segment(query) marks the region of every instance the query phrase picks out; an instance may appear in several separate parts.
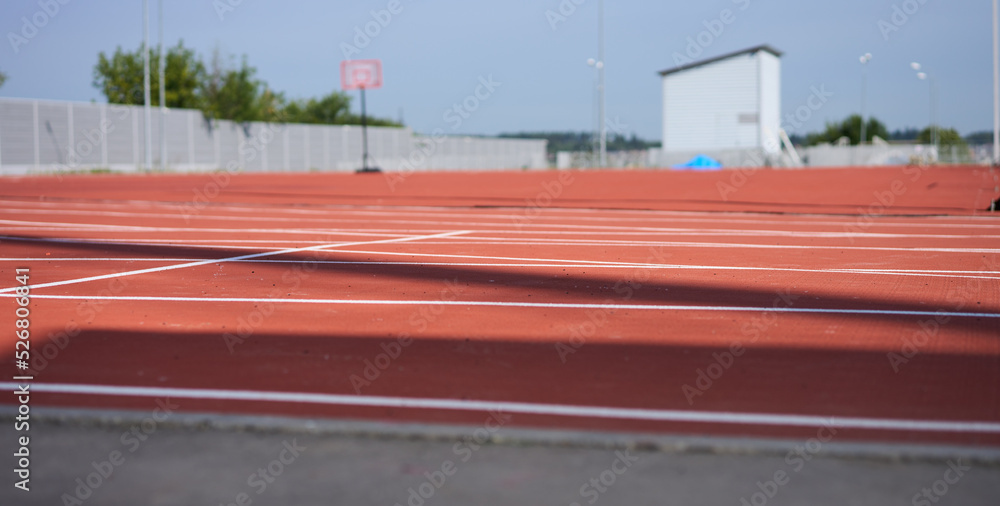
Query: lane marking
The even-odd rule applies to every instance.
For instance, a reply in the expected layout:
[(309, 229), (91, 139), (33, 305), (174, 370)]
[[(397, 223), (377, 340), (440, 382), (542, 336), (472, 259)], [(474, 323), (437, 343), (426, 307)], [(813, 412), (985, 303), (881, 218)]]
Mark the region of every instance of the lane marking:
[[(345, 265), (373, 265), (430, 267), (439, 266), (483, 267), (539, 267), (556, 268), (573, 267), (617, 269), (636, 268), (689, 270), (754, 270), (815, 273), (832, 273), (927, 276), (984, 279), (994, 279), (1000, 277), (1000, 272), (984, 271), (915, 269), (834, 268), (815, 269), (786, 267), (767, 267), (728, 265), (661, 264), (623, 262), (607, 264), (600, 261), (566, 259), (558, 261), (551, 260), (558, 263), (506, 263), (484, 262), (417, 262), (395, 261), (308, 260), (259, 259), (231, 261), (235, 263)], [(205, 258), (116, 257), (0, 257), (0, 262), (59, 261), (76, 262), (191, 262), (211, 259)], [(505, 257), (486, 257), (527, 262), (539, 262), (537, 258)], [(435, 256), (427, 254), (393, 253), (397, 255), (416, 256)], [(470, 255), (449, 255), (459, 257), (482, 258)], [(597, 264), (587, 262), (601, 262)]]
[[(136, 397), (165, 397), (233, 401), (300, 403), (346, 406), (381, 407), (408, 409), (431, 409), (455, 411), (496, 411), (522, 414), (674, 422), (707, 423), (804, 427), (831, 427), (857, 429), (963, 433), (1000, 433), (1000, 423), (989, 421), (958, 421), (855, 417), (761, 413), (674, 410), (498, 401), (334, 394), (295, 392), (99, 385), (89, 384), (32, 383), (31, 390), (39, 392), (80, 395), (94, 395)], [(18, 387), (16, 383), (0, 381), (0, 388), (13, 391)]]
[[(676, 311), (712, 311), (757, 312), (868, 315), (891, 316), (935, 316), (985, 318), (1000, 318), (1000, 313), (937, 311), (815, 308), (756, 306), (708, 306), (686, 305), (629, 304), (577, 303), (543, 303), (521, 302), (483, 301), (406, 300), (366, 299), (328, 299), (221, 297), (143, 296), (98, 296), (76, 295), (50, 295), (32, 294), (33, 299), (74, 300), (139, 301), (150, 302), (194, 302), (277, 303), (348, 305), (422, 305), (467, 306), (574, 309), (643, 310)], [(0, 297), (17, 297), (14, 293), (0, 293)]]
[[(470, 231), (453, 231), (438, 234), (415, 236), (370, 241), (347, 243), (334, 243), (330, 244), (263, 252), (226, 258), (199, 261), (109, 274), (47, 283), (31, 285), (32, 289), (37, 289), (56, 286), (61, 286), (99, 280), (166, 271), (199, 266), (278, 255), (309, 251), (316, 251), (344, 246), (352, 246), (395, 243), (417, 241), (424, 239), (446, 237), (468, 233)], [(0, 295), (18, 290), (16, 286), (0, 290)]]
[(427, 242), (428, 245), (462, 244), (477, 245), (515, 245), (538, 246), (660, 246), (687, 247), (724, 248), (775, 249), (821, 249), (875, 251), (928, 252), (961, 253), (977, 253), (1000, 254), (1000, 249), (982, 248), (885, 247), (822, 245), (786, 245), (735, 243), (716, 242), (718, 243), (666, 241), (616, 241), (582, 240), (578, 242), (565, 240), (557, 240), (547, 241), (539, 238), (533, 241), (521, 241), (502, 238), (480, 237), (462, 238), (463, 242), (458, 243), (454, 241), (440, 242)]
[[(379, 223), (399, 225), (419, 225), (439, 227), (468, 227), (482, 229), (501, 228), (487, 232), (517, 234), (578, 235), (598, 233), (602, 235), (675, 235), (691, 236), (746, 237), (833, 238), (876, 238), (989, 239), (1000, 239), (1000, 235), (917, 234), (878, 232), (816, 231), (752, 229), (648, 227), (598, 225), (581, 225), (546, 223), (530, 223), (517, 225), (534, 230), (510, 230), (511, 223), (460, 222), (409, 220), (380, 220)], [(78, 229), (126, 232), (182, 232), (308, 234), (317, 233), (371, 235), (378, 235), (355, 229), (284, 228), (279, 229), (213, 228), (185, 227), (154, 227), (150, 226), (8, 220), (0, 219), (0, 224), (18, 225), (14, 227), (0, 227), (0, 230), (30, 230), (35, 231), (50, 230), (61, 231)], [(345, 220), (331, 220), (341, 223), (368, 223), (369, 219)], [(543, 230), (551, 227), (558, 230)]]
[[(232, 261), (231, 263), (266, 264), (357, 265), (411, 266), (420, 267), (487, 267), (548, 268), (634, 269), (675, 270), (763, 271), (800, 272), (822, 274), (850, 274), (925, 277), (937, 277), (951, 279), (979, 279), (1000, 280), (1000, 272), (980, 271), (913, 270), (901, 269), (828, 268), (822, 269), (738, 266), (657, 264), (596, 264), (579, 261), (567, 260), (563, 263), (498, 263), (476, 262), (425, 262), (379, 261), (297, 260), (262, 259)], [(189, 262), (207, 260), (202, 258), (148, 258), (82, 257), (44, 257), (4, 258), (0, 257), (0, 262), (26, 262), (35, 261), (58, 262), (123, 262), (127, 263), (140, 262)], [(520, 258), (524, 261), (535, 261), (536, 259)]]
[[(728, 213), (687, 211), (562, 208), (553, 207), (543, 210), (548, 214), (561, 214), (561, 216), (539, 216), (532, 221), (566, 219), (596, 221), (680, 221), (712, 223), (734, 223), (752, 225), (763, 223), (785, 225), (817, 225), (834, 226), (857, 225), (857, 220), (845, 216), (845, 221), (831, 221), (829, 217), (821, 215), (811, 217), (799, 216), (788, 216), (786, 220), (764, 219), (760, 216), (742, 216), (738, 213)], [(329, 215), (334, 208), (340, 213), (368, 216), (416, 216), (462, 218), (466, 217), (511, 220), (525, 218), (524, 213), (517, 213), (515, 207), (482, 209), (479, 213), (467, 212), (459, 213), (450, 207), (420, 206), (362, 206), (340, 205), (329, 206), (325, 209), (306, 209), (273, 207), (255, 207), (222, 204), (213, 207), (211, 211), (229, 211), (235, 213), (266, 212), (270, 214), (283, 213), (298, 215)], [(0, 207), (0, 212), (32, 212), (38, 214), (57, 214), (63, 210), (68, 214), (90, 214), (116, 216), (129, 216), (182, 217), (183, 206), (171, 203), (142, 201), (151, 209), (166, 209), (172, 213), (138, 213), (134, 211), (135, 202), (126, 204), (104, 203), (59, 203), (33, 202), (32, 205), (53, 208), (61, 206), (79, 207), (87, 210), (55, 209), (47, 210)], [(997, 224), (973, 222), (989, 222), (989, 217), (955, 215), (951, 216), (916, 216), (922, 220), (931, 220), (937, 223), (925, 223), (876, 221), (870, 226), (925, 227), (962, 227), (998, 229)], [(239, 219), (289, 221), (297, 218), (258, 217), (254, 216), (214, 215), (201, 213), (191, 218), (204, 219)], [(102, 210), (115, 207), (131, 210), (124, 212), (111, 212)], [(585, 213), (619, 215), (615, 216), (584, 216)], [(884, 220), (899, 217), (877, 217)], [(956, 223), (941, 223), (951, 219)], [(0, 206), (9, 203), (0, 201)], [(336, 219), (320, 219), (326, 221)]]

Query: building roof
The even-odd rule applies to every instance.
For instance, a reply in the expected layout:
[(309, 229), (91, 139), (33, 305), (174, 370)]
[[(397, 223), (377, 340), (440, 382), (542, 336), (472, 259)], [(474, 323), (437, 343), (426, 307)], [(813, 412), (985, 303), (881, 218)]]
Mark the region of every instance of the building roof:
[(765, 51), (772, 54), (777, 57), (782, 56), (782, 52), (768, 45), (760, 45), (754, 47), (726, 54), (712, 58), (691, 63), (660, 71), (659, 75), (664, 76), (717, 62), (723, 60), (746, 54), (754, 54), (760, 51)]

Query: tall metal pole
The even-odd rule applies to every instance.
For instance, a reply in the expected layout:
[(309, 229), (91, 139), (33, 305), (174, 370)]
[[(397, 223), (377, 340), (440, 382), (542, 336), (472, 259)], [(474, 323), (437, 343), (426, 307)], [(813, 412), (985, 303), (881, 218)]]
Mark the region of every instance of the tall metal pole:
[(928, 80), (930, 88), (930, 103), (931, 125), (932, 142), (934, 147), (934, 152), (937, 160), (940, 160), (939, 145), (939, 129), (937, 125), (937, 116), (936, 91), (935, 80), (933, 76), (929, 76)]
[(1000, 25), (998, 25), (998, 0), (993, 0), (993, 68), (994, 90), (993, 156), (994, 164), (1000, 165)]
[(863, 67), (862, 76), (861, 105), (861, 121), (859, 145), (863, 145), (867, 140), (866, 109), (867, 70), (869, 61), (871, 60), (871, 53), (867, 53), (860, 58)]
[(166, 107), (165, 102), (165, 56), (163, 44), (164, 33), (163, 8), (163, 0), (159, 0), (159, 11), (158, 15), (159, 19), (159, 93), (160, 114), (159, 129), (160, 155), (159, 163), (161, 170), (165, 170), (167, 158), (166, 147), (165, 124)]
[(144, 85), (144, 101), (145, 157), (145, 168), (148, 169), (152, 168), (152, 153), (151, 146), (152, 142), (151, 131), (151, 113), (150, 72), (149, 22), (148, 0), (143, 0), (143, 37), (144, 41), (143, 45)]
[(363, 164), (362, 171), (368, 171), (368, 146), (367, 133), (366, 110), (366, 104), (365, 89), (362, 85), (361, 90), (361, 118), (363, 142)]
[(605, 113), (606, 113), (605, 86), (605, 66), (606, 68), (604, 49), (604, 0), (599, 0), (598, 31), (599, 45), (598, 60), (601, 64), (598, 70), (599, 74), (599, 84), (600, 106), (599, 111), (600, 133), (600, 163), (601, 167), (607, 167), (607, 154), (606, 150), (607, 140), (607, 131)]

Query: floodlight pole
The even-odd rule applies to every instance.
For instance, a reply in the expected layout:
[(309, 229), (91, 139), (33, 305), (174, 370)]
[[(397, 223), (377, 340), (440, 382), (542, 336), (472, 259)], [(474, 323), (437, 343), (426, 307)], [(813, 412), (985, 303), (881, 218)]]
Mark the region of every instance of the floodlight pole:
[(867, 53), (861, 56), (860, 60), (862, 64), (862, 79), (861, 102), (861, 120), (859, 145), (864, 145), (867, 140), (866, 109), (867, 79), (867, 74), (868, 64), (871, 59), (871, 53)]
[(600, 135), (600, 167), (607, 167), (607, 129), (606, 124), (605, 73), (604, 36), (604, 1), (600, 0), (598, 8), (598, 33), (599, 43), (598, 60), (602, 65), (598, 68), (599, 76), (599, 83), (598, 87), (600, 104), (599, 109)]
[(998, 24), (998, 0), (993, 0), (993, 60), (994, 100), (993, 146), (993, 163), (1000, 166), (1000, 24)]
[(362, 171), (369, 171), (368, 162), (369, 155), (368, 152), (367, 127), (366, 112), (366, 105), (365, 86), (360, 86), (361, 98), (361, 120), (362, 126), (363, 148), (363, 164)]
[(143, 0), (143, 37), (144, 41), (143, 50), (143, 56), (144, 108), (145, 166), (148, 169), (152, 168), (152, 155), (151, 146), (152, 142), (151, 131), (151, 113), (150, 72), (149, 24), (148, 0)]
[(165, 101), (165, 56), (163, 46), (163, 0), (158, 0), (159, 10), (158, 16), (159, 20), (159, 93), (160, 111), (159, 132), (160, 154), (159, 163), (161, 170), (165, 170), (167, 157), (166, 150), (165, 123), (166, 108)]

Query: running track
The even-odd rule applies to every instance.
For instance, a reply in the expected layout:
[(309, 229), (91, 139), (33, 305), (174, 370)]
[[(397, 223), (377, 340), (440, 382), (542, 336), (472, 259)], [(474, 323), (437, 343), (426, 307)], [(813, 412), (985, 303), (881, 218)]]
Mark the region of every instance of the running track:
[[(687, 173), (665, 171), (465, 173), (390, 175), (279, 174), (37, 177), (0, 179), (0, 296), (7, 298), (0, 328), (14, 328), (14, 268), (29, 267), (31, 283), (32, 406), (151, 410), (165, 397), (185, 411), (482, 425), (486, 411), (500, 409), (514, 426), (670, 433), (807, 438), (832, 425), (838, 439), (1000, 446), (1000, 220), (985, 210), (996, 197), (996, 172), (981, 167), (896, 168)], [(3, 368), (16, 375), (13, 332), (2, 331)]]

